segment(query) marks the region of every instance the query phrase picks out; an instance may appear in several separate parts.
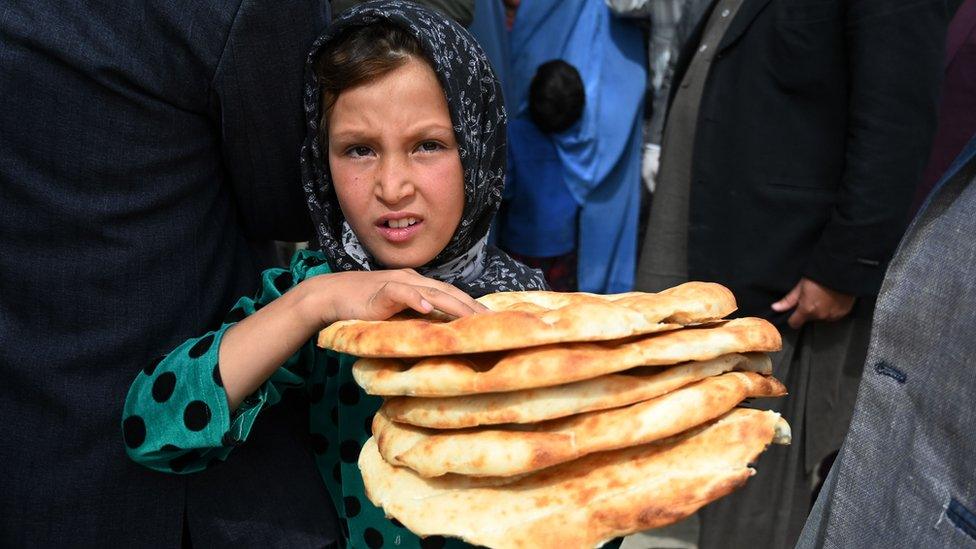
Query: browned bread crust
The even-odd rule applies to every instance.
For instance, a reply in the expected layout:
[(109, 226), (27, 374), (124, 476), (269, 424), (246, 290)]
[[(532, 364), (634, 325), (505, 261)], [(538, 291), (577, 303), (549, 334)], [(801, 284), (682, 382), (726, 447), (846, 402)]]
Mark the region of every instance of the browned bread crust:
[(619, 341), (552, 345), (512, 351), (502, 354), (486, 354), (427, 358), (413, 363), (397, 359), (360, 359), (353, 367), (354, 378), (368, 393), (389, 396), (450, 396), (519, 390), (551, 386), (588, 379), (641, 366), (673, 365), (688, 361), (709, 360), (728, 353), (769, 352), (781, 349), (781, 338), (776, 328), (766, 321), (758, 318), (744, 318)]
[(609, 296), (581, 293), (535, 292), (515, 292), (491, 294), (478, 299), (491, 311), (451, 320), (438, 316), (415, 318), (403, 315), (387, 321), (368, 321), (352, 320), (336, 322), (319, 333), (318, 346), (362, 357), (422, 357), (507, 350), (555, 343), (610, 340), (675, 329), (685, 325), (723, 318), (735, 310), (736, 304), (732, 293), (720, 284), (699, 282), (690, 282), (655, 294), (634, 292)]

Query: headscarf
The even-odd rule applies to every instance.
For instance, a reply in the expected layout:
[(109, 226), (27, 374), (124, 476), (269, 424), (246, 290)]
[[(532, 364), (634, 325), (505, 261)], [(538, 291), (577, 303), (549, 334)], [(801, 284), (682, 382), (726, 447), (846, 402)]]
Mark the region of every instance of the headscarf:
[(381, 269), (362, 246), (345, 221), (337, 200), (326, 157), (326, 145), (320, 142), (321, 96), (314, 65), (327, 44), (348, 29), (383, 22), (401, 27), (419, 42), (445, 93), (458, 144), (464, 179), (465, 201), (461, 220), (449, 243), (432, 261), (418, 269), (420, 273), (454, 285), (473, 296), (502, 291), (544, 289), (546, 285), (541, 273), (519, 263), (500, 250), (486, 244), (488, 229), (501, 201), (506, 163), (506, 114), (499, 83), (483, 51), (465, 29), (437, 12), (409, 2), (380, 0), (362, 4), (344, 12), (315, 42), (307, 59), (304, 98), (307, 132), (301, 155), (303, 185), (320, 246), (334, 269), (340, 271)]

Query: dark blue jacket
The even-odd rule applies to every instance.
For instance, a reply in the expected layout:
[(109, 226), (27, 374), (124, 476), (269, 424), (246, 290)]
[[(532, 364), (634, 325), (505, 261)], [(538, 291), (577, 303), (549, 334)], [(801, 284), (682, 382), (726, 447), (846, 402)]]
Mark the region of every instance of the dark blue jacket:
[(0, 464), (0, 546), (178, 547), (184, 525), (197, 547), (221, 547), (236, 541), (246, 546), (320, 547), (333, 539), (332, 509), (306, 444), (307, 413), (298, 402), (269, 411), (231, 461), (197, 475), (182, 477), (150, 472), (125, 458), (119, 416), (128, 386), (139, 370), (189, 337), (215, 327), (237, 297), (254, 291), (262, 264), (253, 251), (260, 241), (307, 239), (311, 234), (299, 177), (298, 152), (303, 133), (302, 72), (307, 48), (328, 20), (325, 0), (280, 2), (254, 0), (154, 2), (7, 0), (0, 9)]

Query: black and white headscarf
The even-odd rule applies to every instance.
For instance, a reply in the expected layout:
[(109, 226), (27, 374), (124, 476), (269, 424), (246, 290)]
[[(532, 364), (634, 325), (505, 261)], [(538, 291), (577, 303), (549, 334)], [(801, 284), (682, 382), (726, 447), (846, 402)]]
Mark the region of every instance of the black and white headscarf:
[(500, 250), (486, 244), (491, 221), (501, 202), (506, 162), (506, 114), (499, 83), (482, 49), (464, 28), (439, 13), (409, 2), (390, 0), (380, 0), (362, 4), (344, 12), (315, 42), (307, 59), (304, 98), (307, 132), (301, 153), (302, 178), (308, 204), (321, 248), (327, 255), (333, 268), (339, 271), (381, 269), (361, 245), (344, 218), (336, 197), (327, 161), (326, 146), (318, 140), (321, 111), (320, 89), (313, 66), (326, 45), (349, 28), (384, 22), (400, 26), (419, 41), (444, 90), (456, 135), (464, 176), (465, 202), (461, 221), (449, 243), (431, 262), (418, 269), (421, 274), (452, 284), (474, 296), (501, 291), (545, 289), (546, 284), (541, 273), (514, 260)]

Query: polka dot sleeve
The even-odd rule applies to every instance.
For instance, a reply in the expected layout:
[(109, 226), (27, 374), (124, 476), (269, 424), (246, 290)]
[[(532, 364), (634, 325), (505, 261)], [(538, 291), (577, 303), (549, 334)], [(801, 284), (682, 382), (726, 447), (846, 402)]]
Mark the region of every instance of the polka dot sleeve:
[(223, 335), (231, 326), (275, 299), (307, 276), (328, 272), (328, 268), (314, 252), (303, 251), (296, 255), (291, 269), (272, 269), (262, 273), (262, 287), (255, 298), (241, 298), (218, 330), (186, 342), (139, 373), (131, 386), (124, 406), (122, 427), (125, 446), (130, 458), (152, 469), (165, 472), (188, 473), (199, 471), (227, 457), (235, 446), (246, 440), (251, 428), (262, 409), (279, 401), (283, 390), (303, 387), (314, 360), (314, 344), (309, 342), (293, 355), (256, 391), (245, 399), (235, 412), (230, 412), (218, 365), (218, 352)]

